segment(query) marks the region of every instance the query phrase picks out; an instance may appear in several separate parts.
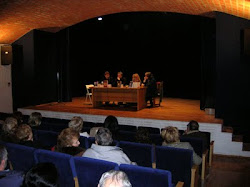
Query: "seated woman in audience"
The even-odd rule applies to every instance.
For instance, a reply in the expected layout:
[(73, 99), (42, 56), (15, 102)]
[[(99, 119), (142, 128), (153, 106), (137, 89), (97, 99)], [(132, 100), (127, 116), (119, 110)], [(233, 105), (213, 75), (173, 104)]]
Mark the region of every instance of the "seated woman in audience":
[(165, 146), (178, 148), (189, 149), (193, 151), (193, 163), (196, 165), (200, 165), (202, 161), (201, 157), (196, 154), (193, 148), (190, 144), (189, 142), (180, 142), (179, 135), (179, 133), (178, 128), (172, 126), (168, 126), (162, 130), (161, 135), (164, 141), (163, 141), (162, 145)]
[(82, 156), (83, 152), (84, 154), (85, 149), (81, 147), (79, 147), (80, 143), (79, 140), (79, 136), (80, 138), (79, 132), (76, 131), (70, 128), (67, 128), (63, 130), (62, 131), (59, 135), (57, 140), (57, 144), (55, 147), (55, 151), (64, 153), (69, 154), (73, 156)]
[(21, 125), (17, 128), (16, 135), (17, 140), (18, 138), (18, 143), (22, 145), (23, 145), (36, 148), (46, 148), (38, 141), (33, 140), (33, 134), (32, 130), (30, 126), (26, 124), (23, 124)]
[(26, 173), (24, 181), (23, 186), (28, 187), (58, 187), (59, 185), (59, 175), (57, 169), (53, 163), (39, 163), (35, 165)]
[(41, 125), (42, 117), (41, 113), (37, 112), (32, 112), (34, 113), (31, 113), (30, 117), (29, 115), (28, 123), (32, 128), (35, 127), (37, 127)]
[(0, 137), (1, 140), (5, 142), (13, 143), (17, 143), (19, 141), (16, 138), (15, 134), (18, 126), (17, 123), (16, 119), (14, 117), (14, 120), (5, 120), (4, 124), (2, 126), (2, 131)]
[(104, 122), (104, 127), (109, 129), (112, 134), (113, 139), (116, 140), (120, 140), (119, 131), (119, 126), (117, 118), (114, 116), (110, 115), (108, 116), (107, 116)]
[(88, 136), (90, 135), (86, 132), (81, 132), (83, 127), (83, 120), (82, 118), (78, 116), (74, 116), (68, 124), (68, 127), (71, 128), (76, 131), (79, 132), (80, 136), (90, 137)]
[(109, 129), (101, 127), (97, 132), (96, 136), (95, 137), (95, 144), (93, 144), (92, 143), (91, 148), (87, 149), (83, 155), (85, 157), (93, 158), (97, 159), (104, 160), (117, 163), (118, 164), (133, 164), (128, 157), (122, 150), (122, 149), (116, 146), (111, 146), (111, 145), (113, 141), (111, 131), (110, 133)]

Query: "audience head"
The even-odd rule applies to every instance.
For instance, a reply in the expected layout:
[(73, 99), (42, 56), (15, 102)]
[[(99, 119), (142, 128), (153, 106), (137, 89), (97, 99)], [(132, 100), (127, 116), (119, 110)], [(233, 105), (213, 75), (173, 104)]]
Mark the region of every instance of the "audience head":
[(105, 78), (108, 79), (110, 78), (110, 74), (107, 70), (104, 74)]
[(83, 125), (83, 119), (79, 116), (74, 116), (68, 124), (68, 127), (73, 129), (74, 130), (78, 132), (81, 132)]
[(18, 111), (14, 111), (16, 112), (13, 112), (12, 117), (16, 118), (19, 125), (20, 124), (24, 121), (22, 121), (22, 116), (23, 118), (22, 112)]
[(100, 127), (97, 132), (95, 136), (95, 140), (96, 144), (104, 146), (108, 146), (112, 144), (113, 140), (112, 138), (112, 134), (108, 128), (106, 128)]
[(18, 125), (18, 122), (16, 118), (14, 117), (7, 117), (5, 120), (6, 125), (8, 123), (12, 123), (16, 125)]
[(2, 127), (3, 132), (6, 134), (11, 135), (15, 135), (15, 133), (17, 129), (18, 126), (17, 123), (6, 120), (8, 121), (4, 123)]
[(80, 137), (79, 132), (76, 131), (71, 128), (67, 128), (63, 130), (62, 131), (59, 135), (57, 141), (57, 148), (60, 148), (58, 149), (65, 147), (78, 147), (80, 145), (79, 138)]
[(30, 126), (26, 124), (24, 124), (20, 125), (17, 129), (16, 134), (16, 138), (20, 141), (33, 141), (33, 134), (32, 130)]
[(141, 82), (141, 81), (140, 77), (138, 73), (136, 73), (132, 75), (132, 81), (135, 82)]
[(178, 142), (179, 140), (179, 132), (177, 127), (169, 126), (165, 128), (164, 128), (161, 133), (161, 135), (163, 139), (166, 143), (171, 143)]
[(135, 136), (136, 142), (141, 143), (147, 143), (151, 144), (152, 142), (150, 136), (149, 130), (146, 128), (138, 128), (137, 132), (136, 130), (136, 134)]
[(123, 73), (121, 71), (117, 73), (117, 77), (120, 78), (124, 77), (123, 76)]
[(190, 131), (199, 130), (199, 125), (197, 121), (192, 120), (188, 123), (187, 127), (187, 131)]
[(28, 124), (31, 126), (39, 126), (41, 124), (42, 116), (40, 112), (33, 112), (29, 117)]
[(2, 145), (0, 143), (0, 171), (3, 171), (6, 167), (7, 166), (8, 154), (6, 148)]
[(116, 117), (111, 115), (110, 115), (108, 116), (107, 116), (104, 122), (104, 127), (107, 128), (112, 132), (118, 131), (119, 130), (118, 121)]
[(127, 176), (123, 171), (111, 170), (110, 171), (103, 173), (99, 181), (98, 187), (132, 187), (132, 186)]
[(58, 172), (54, 164), (52, 163), (39, 163), (35, 165), (27, 172), (27, 173), (24, 180), (24, 186), (27, 187), (55, 187), (59, 186), (58, 177)]

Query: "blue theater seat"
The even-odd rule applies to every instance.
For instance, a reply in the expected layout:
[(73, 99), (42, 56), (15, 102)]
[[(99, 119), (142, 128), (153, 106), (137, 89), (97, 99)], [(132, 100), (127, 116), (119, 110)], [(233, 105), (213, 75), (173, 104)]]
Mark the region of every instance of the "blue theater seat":
[(130, 165), (125, 164), (121, 164), (118, 169), (126, 173), (133, 187), (142, 187), (140, 186), (147, 187), (154, 187), (152, 186), (161, 187), (170, 187), (174, 186), (172, 183), (172, 177), (171, 172), (164, 170), (156, 169), (145, 167)]
[(138, 130), (141, 129), (147, 129), (150, 134), (160, 134), (160, 128), (152, 127), (150, 127), (138, 126)]
[(75, 165), (77, 174), (79, 181), (79, 183), (80, 187), (97, 187), (99, 180), (104, 172), (118, 168), (118, 164), (111, 162), (100, 160), (84, 157), (75, 157), (73, 158)]
[(136, 162), (138, 166), (152, 167), (152, 154), (153, 146), (149, 144), (136, 143), (132, 142), (120, 141), (118, 146), (119, 146), (130, 159), (132, 162)]
[(34, 159), (34, 152), (36, 149), (31, 147), (23, 146), (23, 145), (8, 143), (6, 143), (4, 144), (8, 152), (8, 158), (14, 170), (26, 172), (33, 166), (35, 162)]
[(193, 150), (175, 148), (171, 147), (163, 146), (156, 146), (155, 149), (155, 154), (156, 168), (170, 171), (172, 174), (172, 180), (175, 184), (179, 181), (185, 182), (184, 183), (184, 187), (189, 187), (191, 184), (191, 171), (193, 164), (193, 159), (192, 154), (193, 156)]
[(72, 156), (67, 154), (56, 152), (49, 151), (47, 150), (37, 149), (34, 153), (35, 164), (36, 163), (49, 162), (55, 164), (59, 174), (59, 181), (60, 187), (70, 187), (75, 185), (78, 184), (78, 181), (74, 163), (73, 158)]
[(135, 142), (135, 138), (136, 132), (128, 131), (127, 131), (120, 130), (119, 133), (120, 140), (123, 141)]
[(36, 140), (40, 142), (40, 143), (46, 147), (52, 147), (56, 145), (57, 143), (57, 138), (59, 133), (57, 132), (52, 131), (38, 130), (33, 130), (34, 140)]
[(128, 125), (118, 125), (120, 131), (121, 130), (125, 131), (136, 132), (137, 131), (137, 127), (136, 126)]

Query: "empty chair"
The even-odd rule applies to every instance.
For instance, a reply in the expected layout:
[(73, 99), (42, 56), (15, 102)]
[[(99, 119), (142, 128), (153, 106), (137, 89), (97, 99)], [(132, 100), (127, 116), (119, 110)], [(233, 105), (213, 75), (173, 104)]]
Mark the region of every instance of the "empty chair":
[(76, 169), (77, 175), (79, 179), (79, 183), (80, 187), (97, 187), (99, 180), (104, 172), (114, 169), (116, 169), (118, 168), (118, 164), (115, 163), (102, 160), (95, 159), (84, 157), (74, 157), (73, 160), (74, 160)]
[(59, 133), (51, 131), (39, 130), (33, 130), (34, 134), (34, 139), (38, 141), (43, 145), (46, 147), (50, 148), (56, 145), (57, 144), (57, 140), (58, 134)]
[(153, 146), (148, 144), (136, 143), (132, 142), (120, 141), (119, 143), (119, 147), (121, 147), (124, 153), (129, 157), (132, 162), (136, 162), (138, 166), (152, 167), (152, 154)]
[(34, 155), (35, 163), (48, 162), (53, 163), (56, 167), (58, 171), (59, 175), (59, 181), (60, 187), (76, 186), (78, 186), (78, 181), (77, 177), (74, 163), (73, 158), (72, 156), (67, 154), (56, 152), (49, 151), (47, 150), (37, 149), (34, 153)]
[(179, 181), (185, 182), (184, 183), (184, 187), (194, 186), (194, 179), (197, 168), (197, 167), (192, 170), (193, 164), (193, 150), (175, 148), (171, 147), (161, 146), (155, 146), (155, 152), (154, 157), (155, 155), (156, 168), (158, 169), (162, 169), (170, 171), (172, 174), (172, 179), (174, 184), (175, 184)]
[(130, 165), (125, 164), (121, 164), (118, 169), (126, 173), (133, 187), (142, 187), (140, 186), (146, 187), (150, 187), (154, 186), (161, 187), (170, 187), (174, 186), (172, 183), (172, 177), (171, 172), (164, 170), (156, 169), (145, 167)]
[(139, 129), (143, 128), (148, 129), (149, 133), (152, 134), (160, 134), (160, 129), (155, 127), (150, 127), (138, 126), (138, 130)]
[(87, 102), (88, 98), (92, 105), (92, 98), (91, 100), (92, 95), (91, 91), (90, 91), (93, 86), (94, 88), (94, 85), (92, 84), (84, 86), (86, 87), (86, 95), (85, 102)]
[(33, 165), (35, 163), (33, 155), (34, 155), (34, 151), (37, 149), (30, 147), (17, 144), (7, 143), (5, 145), (8, 152), (8, 158), (11, 163), (11, 167), (12, 166), (14, 170), (21, 171), (25, 172), (29, 170)]

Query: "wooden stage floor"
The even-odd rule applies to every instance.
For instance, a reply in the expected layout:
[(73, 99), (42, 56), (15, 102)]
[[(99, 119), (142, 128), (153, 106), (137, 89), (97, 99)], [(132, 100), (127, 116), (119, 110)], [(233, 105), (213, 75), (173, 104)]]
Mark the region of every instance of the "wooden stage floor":
[(149, 119), (169, 120), (174, 121), (184, 121), (186, 122), (191, 120), (195, 120), (199, 122), (210, 123), (217, 123), (222, 124), (223, 121), (221, 119), (217, 119), (212, 115), (207, 115), (204, 110), (200, 110), (200, 100), (194, 100), (175, 98), (163, 98), (161, 106), (157, 106), (153, 108), (146, 108), (139, 111), (136, 111), (133, 107), (112, 105), (110, 106), (101, 107), (97, 109), (92, 107), (92, 106), (89, 102), (85, 102), (85, 97), (76, 97), (78, 98), (73, 98), (72, 102), (62, 102), (60, 103), (56, 102), (45, 104), (27, 107), (28, 109), (41, 110), (61, 112), (78, 113), (82, 114), (103, 115), (113, 115), (117, 117), (127, 117)]

